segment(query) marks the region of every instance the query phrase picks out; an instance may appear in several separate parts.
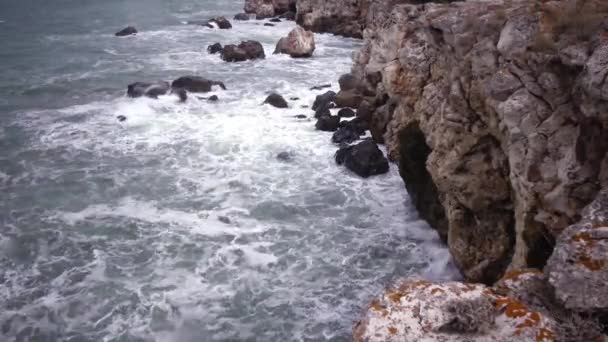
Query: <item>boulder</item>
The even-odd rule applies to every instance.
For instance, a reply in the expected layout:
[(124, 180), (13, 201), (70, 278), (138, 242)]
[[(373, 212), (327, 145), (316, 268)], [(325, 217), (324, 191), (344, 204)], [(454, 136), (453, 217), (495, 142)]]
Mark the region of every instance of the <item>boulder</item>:
[(343, 108), (339, 110), (337, 115), (342, 118), (348, 118), (355, 117), (356, 114), (355, 111), (350, 108)]
[(219, 97), (217, 95), (214, 95), (210, 96), (207, 100), (210, 102), (215, 102), (219, 101)]
[(374, 111), (374, 107), (367, 101), (366, 102), (365, 100), (361, 102), (357, 108), (356, 115), (356, 117), (366, 121), (371, 121), (372, 115)]
[(115, 36), (120, 37), (126, 36), (133, 35), (137, 34), (138, 32), (136, 28), (132, 26), (129, 26), (115, 33)]
[(249, 14), (245, 13), (238, 13), (240, 14), (236, 14), (233, 19), (236, 20), (242, 21), (246, 21), (250, 20), (250, 18)]
[(298, 26), (289, 33), (287, 37), (281, 38), (277, 44), (274, 54), (278, 53), (287, 54), (294, 58), (311, 57), (315, 49), (314, 33), (306, 30), (299, 26)]
[(208, 53), (210, 54), (214, 54), (222, 51), (223, 49), (222, 45), (219, 43), (215, 43), (213, 44), (208, 46), (207, 49)]
[(152, 98), (157, 98), (158, 96), (167, 94), (171, 88), (170, 83), (163, 81), (153, 83), (137, 82), (128, 85), (127, 93), (128, 97), (137, 98), (137, 97), (146, 96)]
[(336, 131), (339, 127), (340, 121), (339, 117), (335, 116), (320, 116), (315, 126), (317, 130), (332, 132)]
[(171, 85), (172, 88), (181, 88), (193, 93), (202, 92), (207, 92), (211, 91), (213, 86), (218, 86), (225, 91), (226, 88), (223, 82), (209, 80), (205, 78), (197, 76), (183, 76), (173, 81)]
[(358, 91), (353, 89), (354, 90), (341, 91), (336, 95), (335, 102), (337, 107), (340, 108), (346, 107), (357, 108), (362, 101), (363, 101), (363, 97)]
[(264, 104), (268, 104), (277, 108), (288, 108), (288, 104), (286, 100), (280, 95), (275, 93), (272, 93), (265, 99)]
[(211, 19), (208, 21), (206, 26), (213, 28), (217, 26), (217, 28), (222, 29), (231, 29), (232, 27), (231, 23), (225, 18), (225, 17), (221, 16), (220, 17), (216, 17)]
[(365, 131), (369, 130), (369, 124), (367, 121), (363, 120), (360, 118), (353, 118), (355, 119), (347, 120), (342, 120), (340, 123), (340, 127), (347, 127), (354, 131), (355, 132), (360, 135), (364, 135)]
[(231, 62), (239, 62), (249, 60), (260, 59), (264, 59), (265, 55), (263, 47), (259, 42), (250, 40), (248, 41), (244, 41), (237, 45), (226, 45), (222, 51), (221, 57), (224, 61)]
[(332, 136), (332, 142), (336, 144), (349, 144), (359, 139), (361, 137), (360, 136), (353, 128), (349, 126), (344, 126), (346, 127), (340, 127)]
[(335, 100), (336, 98), (336, 93), (332, 91), (327, 91), (326, 93), (316, 96), (315, 100), (312, 106), (312, 110), (317, 110), (322, 107), (333, 108), (331, 105)]
[(335, 157), (336, 162), (340, 165), (344, 165), (356, 174), (365, 178), (375, 175), (386, 173), (389, 171), (389, 165), (388, 161), (382, 152), (372, 140), (365, 140), (355, 145), (343, 147), (338, 150)]
[(359, 85), (359, 82), (357, 78), (352, 74), (344, 74), (339, 78), (339, 82), (340, 90), (343, 91), (347, 91), (355, 89), (358, 89)]

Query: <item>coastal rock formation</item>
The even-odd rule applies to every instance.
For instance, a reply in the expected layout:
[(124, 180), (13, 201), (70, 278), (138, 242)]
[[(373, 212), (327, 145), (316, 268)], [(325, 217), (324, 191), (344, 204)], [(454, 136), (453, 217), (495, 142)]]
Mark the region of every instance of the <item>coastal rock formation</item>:
[(245, 4), (244, 11), (247, 13), (252, 13), (256, 14), (256, 19), (262, 19), (272, 17), (276, 15), (280, 15), (289, 12), (295, 12), (296, 6), (296, 0), (245, 0)]
[(183, 89), (189, 92), (199, 93), (202, 92), (210, 92), (213, 86), (218, 86), (225, 91), (226, 88), (223, 82), (210, 80), (199, 76), (184, 76), (177, 79), (172, 82), (171, 87), (175, 89)]
[(383, 153), (373, 141), (369, 140), (365, 140), (355, 145), (343, 147), (338, 150), (335, 157), (337, 164), (346, 166), (350, 170), (362, 177), (366, 178), (375, 175), (383, 174), (389, 172), (389, 164)]
[(315, 49), (315, 42), (313, 33), (302, 28), (303, 27), (298, 26), (289, 33), (287, 37), (281, 38), (277, 44), (274, 53), (289, 54), (292, 58), (311, 57)]
[(386, 291), (371, 303), (365, 317), (356, 326), (354, 332), (354, 342), (429, 341), (462, 342), (511, 341), (515, 342), (554, 341), (602, 341), (600, 326), (586, 320), (574, 313), (554, 307), (549, 291), (542, 294), (541, 290), (547, 290), (545, 280), (540, 272), (530, 271), (509, 274), (493, 289), (480, 284), (466, 284), (457, 282), (435, 283), (413, 279), (403, 281), (397, 286)]
[(263, 47), (259, 42), (250, 40), (241, 42), (238, 46), (233, 44), (225, 45), (221, 53), (221, 57), (224, 61), (229, 62), (240, 62), (248, 60), (261, 59), (265, 59), (265, 53)]
[[(608, 41), (604, 33), (608, 26), (599, 3), (589, 0), (590, 6), (574, 6), (572, 1), (531, 2), (523, 0), (495, 1), (457, 2), (451, 4), (395, 5), (388, 11), (368, 12), (364, 47), (356, 54), (353, 72), (364, 88), (375, 89), (376, 97), (366, 101), (371, 106), (370, 125), (375, 141), (386, 143), (390, 159), (397, 161), (409, 192), (422, 217), (434, 227), (447, 242), (456, 263), (466, 280), (490, 284), (499, 279), (505, 270), (529, 267), (543, 268), (552, 252), (556, 239), (564, 229), (578, 221), (582, 209), (594, 199), (608, 178), (608, 102), (606, 76), (608, 72)], [(584, 24), (571, 18), (588, 17)]]

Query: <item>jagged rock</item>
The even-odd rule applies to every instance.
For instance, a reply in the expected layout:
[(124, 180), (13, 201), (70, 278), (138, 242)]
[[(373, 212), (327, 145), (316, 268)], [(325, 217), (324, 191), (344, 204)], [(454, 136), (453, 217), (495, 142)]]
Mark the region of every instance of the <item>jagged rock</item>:
[(336, 116), (332, 116), (331, 115), (327, 116), (323, 116), (319, 117), (317, 122), (314, 127), (318, 130), (332, 132), (338, 130), (340, 122), (340, 118)]
[(229, 62), (239, 62), (249, 60), (260, 59), (264, 59), (265, 55), (263, 47), (259, 42), (250, 40), (241, 42), (238, 46), (236, 45), (225, 45), (222, 51), (221, 57), (224, 61)]
[[(422, 6), (403, 4), (379, 7), (372, 1), (366, 12), (364, 45), (354, 57), (353, 73), (364, 88), (373, 88), (377, 94), (370, 122), (374, 139), (385, 142), (390, 159), (397, 161), (409, 192), (421, 216), (430, 222), (447, 242), (455, 262), (468, 281), (494, 283), (508, 268), (543, 267), (551, 254), (555, 240), (565, 228), (577, 222), (582, 209), (594, 199), (608, 173), (606, 152), (608, 148), (608, 114), (606, 68), (608, 61), (608, 41), (602, 38), (601, 24), (581, 37), (575, 26), (553, 30), (551, 13), (568, 13), (570, 1), (544, 1), (535, 6), (524, 0), (501, 1), (500, 0), (455, 2), (450, 4), (429, 3)], [(298, 1), (298, 19), (319, 27), (330, 14), (330, 5), (311, 0)], [(359, 10), (358, 4), (345, 9), (335, 7), (332, 12), (342, 19)], [(542, 44), (548, 37), (550, 44)]]
[(216, 25), (218, 29), (231, 29), (232, 27), (231, 23), (225, 18), (225, 17), (221, 16), (220, 17), (216, 17), (209, 20), (205, 25), (213, 29)]
[(355, 116), (357, 114), (352, 109), (348, 108), (343, 108), (339, 110), (337, 115), (342, 118), (350, 118)]
[(265, 100), (264, 102), (265, 104), (269, 104), (277, 108), (288, 108), (288, 104), (286, 100), (280, 95), (275, 93), (271, 93)]
[(318, 110), (318, 109), (323, 107), (332, 108), (331, 105), (335, 100), (336, 98), (336, 93), (332, 91), (327, 91), (326, 93), (316, 96), (315, 100), (312, 106), (312, 110)]
[(335, 159), (339, 166), (343, 164), (350, 170), (362, 177), (368, 177), (389, 172), (389, 163), (382, 152), (373, 141), (365, 140), (357, 144), (341, 148), (337, 151)]
[(363, 96), (356, 90), (349, 90), (345, 91), (341, 91), (336, 95), (335, 102), (338, 108), (346, 107), (357, 108), (363, 100)]
[(226, 88), (223, 82), (217, 81), (209, 80), (205, 78), (197, 76), (183, 76), (173, 81), (171, 85), (172, 88), (181, 88), (194, 93), (207, 92), (211, 91), (213, 86), (218, 86), (225, 91)]
[(207, 49), (208, 53), (210, 54), (214, 54), (222, 51), (223, 49), (222, 45), (219, 43), (215, 43), (213, 44), (208, 46)]
[(152, 98), (157, 98), (158, 96), (167, 94), (171, 88), (170, 83), (163, 81), (153, 83), (137, 82), (128, 85), (127, 93), (128, 97), (137, 98), (137, 97), (146, 96)]
[(554, 251), (548, 262), (546, 269), (551, 284), (555, 289), (555, 293), (559, 300), (564, 303), (566, 308), (589, 313), (604, 312), (608, 311), (608, 249), (608, 187), (598, 195), (594, 201), (583, 210), (581, 220), (565, 229), (559, 237)]
[(132, 26), (129, 26), (115, 33), (115, 36), (120, 37), (134, 35), (138, 33), (138, 32), (136, 28)]
[(233, 19), (236, 20), (242, 21), (246, 21), (250, 20), (250, 18), (249, 14), (245, 13), (239, 13), (235, 15)]
[(289, 55), (294, 58), (311, 57), (315, 49), (314, 34), (298, 26), (289, 33), (287, 37), (281, 38), (277, 44), (274, 53), (290, 54)]

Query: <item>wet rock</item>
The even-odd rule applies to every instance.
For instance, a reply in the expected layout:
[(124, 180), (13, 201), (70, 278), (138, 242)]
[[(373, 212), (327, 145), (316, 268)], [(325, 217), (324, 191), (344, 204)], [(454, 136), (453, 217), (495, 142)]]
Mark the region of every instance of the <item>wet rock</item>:
[(138, 32), (136, 28), (132, 26), (129, 26), (115, 33), (115, 36), (120, 37), (134, 35), (138, 33)]
[(338, 144), (349, 144), (357, 140), (359, 140), (360, 136), (352, 127), (347, 126), (345, 127), (340, 127), (332, 136), (332, 142)]
[(277, 18), (273, 18), (269, 20), (270, 22), (277, 23), (281, 22), (281, 19)]
[(153, 83), (137, 82), (128, 85), (127, 93), (128, 97), (137, 98), (137, 97), (146, 96), (152, 98), (157, 98), (158, 96), (167, 94), (171, 88), (168, 82), (161, 81)]
[(188, 95), (186, 90), (182, 88), (177, 88), (172, 90), (172, 93), (176, 94), (178, 97), (180, 102), (186, 102), (188, 98)]
[(317, 122), (314, 127), (318, 130), (332, 132), (338, 130), (340, 122), (340, 121), (339, 117), (335, 116), (323, 116), (319, 117)]
[(210, 96), (207, 100), (210, 102), (215, 102), (219, 101), (219, 97), (217, 95), (214, 95)]
[(315, 49), (314, 34), (298, 26), (289, 33), (287, 37), (281, 38), (277, 44), (274, 53), (278, 53), (287, 54), (294, 58), (311, 57)]
[(335, 102), (338, 108), (346, 107), (357, 108), (363, 100), (363, 96), (356, 90), (350, 90), (346, 91), (341, 91), (336, 95)]
[(221, 57), (224, 61), (229, 62), (239, 62), (247, 60), (264, 59), (265, 55), (263, 47), (259, 42), (250, 40), (241, 42), (238, 46), (236, 45), (226, 45), (222, 51)]
[(294, 21), (296, 18), (296, 13), (292, 11), (289, 11), (279, 16), (279, 18), (284, 19), (290, 21)]
[(339, 110), (337, 115), (342, 118), (350, 118), (355, 116), (357, 114), (350, 108), (343, 108)]
[(263, 27), (264, 26), (269, 27), (273, 27), (276, 25), (269, 23), (264, 23)]
[(359, 81), (358, 80), (354, 75), (350, 74), (344, 74), (339, 78), (339, 82), (340, 90), (343, 91), (347, 91), (355, 89), (358, 89), (359, 85)]
[(223, 82), (217, 81), (209, 80), (205, 78), (197, 76), (183, 76), (173, 81), (171, 85), (172, 88), (180, 88), (184, 89), (189, 92), (198, 93), (203, 92), (207, 92), (211, 91), (213, 86), (218, 86), (225, 91), (226, 88)]
[(264, 104), (269, 104), (277, 108), (288, 108), (288, 104), (286, 100), (280, 95), (275, 93), (272, 93), (265, 99)]
[(216, 17), (211, 19), (207, 22), (207, 26), (213, 28), (216, 26), (220, 29), (231, 29), (232, 27), (231, 23), (225, 18), (225, 17), (221, 16), (220, 17)]
[(213, 44), (208, 46), (207, 49), (208, 53), (210, 54), (214, 54), (222, 51), (223, 49), (222, 45), (219, 43), (215, 43)]
[(250, 18), (249, 14), (245, 13), (238, 13), (240, 14), (236, 14), (233, 19), (236, 20), (242, 21), (246, 21), (250, 20)]
[(336, 97), (336, 93), (332, 91), (329, 91), (321, 95), (316, 96), (315, 100), (312, 106), (312, 110), (317, 110), (322, 107), (332, 108), (334, 107), (330, 107), (333, 102), (335, 101)]
[(277, 154), (276, 159), (283, 162), (289, 162), (293, 160), (294, 156), (294, 154), (290, 152), (288, 152), (284, 151), (286, 152), (281, 152)]
[(365, 140), (357, 144), (341, 148), (337, 151), (335, 159), (339, 165), (344, 165), (356, 174), (362, 177), (368, 177), (389, 172), (389, 165), (388, 161), (382, 152), (373, 141)]
[(230, 218), (229, 218), (225, 216), (218, 216), (218, 220), (223, 223), (227, 224), (231, 224), (231, 222)]
[(319, 108), (315, 111), (314, 118), (318, 118), (331, 116), (331, 112), (330, 110), (331, 104), (329, 104)]
[(294, 118), (299, 119), (307, 119), (307, 116), (303, 114), (297, 114), (299, 115), (295, 115)]
[(299, 100), (301, 98), (297, 97), (291, 97), (290, 100), (295, 101)]
[(116, 117), (119, 122), (123, 122), (127, 120), (127, 117), (123, 115), (120, 115), (116, 116)]
[(322, 84), (324, 85), (314, 86), (309, 89), (312, 90), (321, 90), (326, 88), (330, 88), (331, 86), (331, 84)]
[(374, 107), (368, 102), (366, 101), (362, 101), (358, 107), (356, 113), (356, 117), (366, 121), (371, 121), (372, 115), (374, 111)]

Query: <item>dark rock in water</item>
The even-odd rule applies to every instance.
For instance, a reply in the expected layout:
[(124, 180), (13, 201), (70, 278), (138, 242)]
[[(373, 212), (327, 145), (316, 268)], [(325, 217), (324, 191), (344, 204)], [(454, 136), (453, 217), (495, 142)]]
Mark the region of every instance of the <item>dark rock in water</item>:
[(350, 170), (362, 177), (366, 177), (386, 173), (389, 171), (389, 164), (387, 159), (382, 152), (372, 140), (364, 140), (356, 145), (343, 147), (338, 150), (335, 156), (336, 162), (340, 165), (345, 165)]
[(119, 122), (123, 122), (127, 120), (127, 117), (123, 115), (120, 115), (116, 116), (116, 117)]
[(357, 89), (359, 85), (359, 81), (358, 80), (354, 75), (350, 74), (344, 74), (339, 78), (339, 82), (340, 90), (345, 91), (351, 90), (353, 89)]
[(359, 104), (363, 101), (363, 96), (355, 90), (349, 90), (347, 91), (341, 91), (336, 95), (335, 100), (336, 105), (338, 108), (349, 107), (354, 108), (358, 108)]
[(332, 91), (329, 91), (325, 93), (316, 97), (312, 107), (312, 110), (317, 110), (322, 107), (332, 108), (334, 107), (328, 107), (331, 103), (335, 101), (336, 97), (336, 93)]
[(219, 43), (214, 43), (216, 44), (209, 45), (207, 48), (208, 53), (210, 54), (214, 54), (222, 51), (223, 49), (222, 45)]
[(228, 224), (232, 223), (231, 222), (231, 221), (228, 217), (224, 216), (218, 216), (218, 220), (223, 223)]
[(275, 93), (272, 93), (265, 99), (264, 104), (269, 104), (275, 107), (280, 108), (288, 108), (288, 104), (284, 98), (280, 95)]
[(331, 116), (330, 106), (328, 105), (318, 108), (315, 112), (314, 117), (318, 119), (319, 118), (329, 116)]
[(349, 108), (343, 108), (342, 110), (341, 108), (337, 115), (342, 118), (350, 118), (356, 116), (355, 111)]
[(279, 18), (287, 20), (292, 21), (296, 19), (296, 12), (292, 11), (287, 11), (279, 16)]
[(271, 22), (278, 23), (282, 21), (278, 18), (273, 18), (269, 20)]
[(294, 156), (293, 153), (289, 152), (281, 152), (275, 157), (280, 161), (287, 162), (292, 161)]
[(295, 101), (299, 100), (301, 98), (297, 97), (291, 97), (290, 100)]
[(136, 82), (128, 85), (127, 93), (128, 97), (137, 98), (137, 97), (146, 96), (152, 98), (157, 98), (158, 96), (167, 94), (170, 90), (170, 86), (168, 82), (160, 81), (154, 83)]
[(239, 13), (235, 15), (233, 19), (235, 20), (246, 21), (250, 20), (250, 16), (246, 13)]
[(299, 107), (304, 108), (309, 108), (309, 106), (307, 105), (302, 105)]
[(358, 134), (361, 135), (365, 134), (365, 130), (366, 131), (370, 129), (369, 123), (366, 121), (360, 118), (355, 118), (351, 120), (344, 120), (340, 122), (340, 127), (347, 127), (351, 129)]
[(129, 26), (115, 33), (115, 36), (120, 37), (126, 36), (133, 35), (137, 34), (138, 32), (136, 28), (132, 26)]
[(216, 26), (220, 29), (231, 29), (232, 27), (231, 23), (230, 23), (225, 17), (221, 16), (220, 17), (216, 17), (208, 21), (206, 26), (214, 27), (213, 24), (218, 25)]
[(212, 86), (220, 86), (224, 91), (226, 88), (223, 82), (209, 80), (202, 77), (196, 76), (183, 76), (173, 81), (171, 85), (172, 88), (182, 88), (189, 92), (195, 92), (193, 93), (202, 92), (208, 92), (212, 90)]
[(341, 127), (333, 134), (332, 138), (332, 142), (338, 144), (348, 144), (353, 142), (359, 139), (360, 137), (361, 136), (350, 127)]
[(366, 101), (362, 101), (359, 106), (356, 113), (356, 117), (366, 121), (370, 121), (371, 120), (374, 109), (372, 105), (368, 102)]
[(269, 27), (273, 27), (276, 25), (269, 23), (264, 23), (263, 27), (264, 26)]
[(324, 131), (328, 131), (332, 132), (338, 130), (340, 122), (340, 118), (336, 116), (323, 116), (318, 119), (318, 120), (315, 126), (316, 129), (319, 130)]
[(178, 97), (181, 103), (182, 102), (186, 102), (188, 98), (188, 95), (186, 90), (182, 88), (175, 88), (173, 91)]
[(293, 116), (297, 119), (306, 119), (307, 117), (307, 116), (303, 114), (300, 114)]
[(315, 86), (310, 88), (310, 90), (321, 90), (326, 88), (330, 88), (331, 86), (331, 84), (322, 84), (324, 85)]
[(238, 46), (236, 45), (226, 45), (222, 51), (221, 57), (224, 61), (231, 62), (238, 62), (247, 60), (260, 59), (266, 58), (263, 47), (258, 41), (242, 41)]
[(217, 95), (214, 95), (210, 96), (207, 100), (211, 102), (216, 102), (220, 99), (219, 98)]

